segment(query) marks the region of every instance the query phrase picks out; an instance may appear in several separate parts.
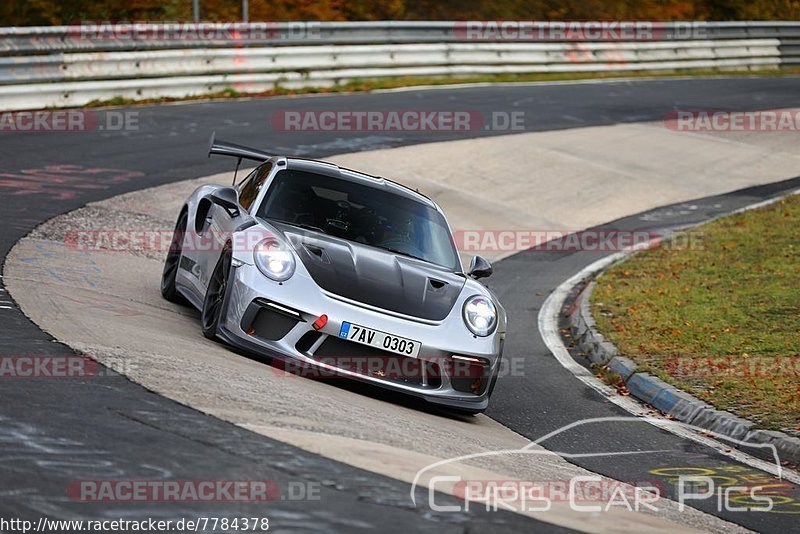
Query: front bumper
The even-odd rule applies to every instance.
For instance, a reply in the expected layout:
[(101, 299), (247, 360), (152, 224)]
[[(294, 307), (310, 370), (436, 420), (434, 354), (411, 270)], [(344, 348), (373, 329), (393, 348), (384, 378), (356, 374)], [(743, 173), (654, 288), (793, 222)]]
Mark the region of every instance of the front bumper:
[[(482, 411), (487, 407), (493, 384), (500, 368), (505, 325), (499, 325), (498, 331), (487, 337), (477, 337), (467, 330), (459, 313), (468, 295), (463, 295), (443, 321), (427, 321), (377, 309), (336, 296), (320, 289), (308, 275), (299, 270), (286, 282), (278, 283), (266, 278), (253, 266), (246, 263), (232, 269), (229, 279), (225, 319), (218, 334), (230, 344), (257, 353), (281, 358), (290, 363), (286, 369), (295, 368), (312, 376), (329, 377), (347, 377), (395, 391), (420, 397), (429, 402), (467, 411)], [(418, 358), (405, 357), (339, 338), (338, 334), (344, 321), (418, 341), (421, 345)], [(324, 313), (328, 322), (317, 331), (313, 326), (314, 321)]]

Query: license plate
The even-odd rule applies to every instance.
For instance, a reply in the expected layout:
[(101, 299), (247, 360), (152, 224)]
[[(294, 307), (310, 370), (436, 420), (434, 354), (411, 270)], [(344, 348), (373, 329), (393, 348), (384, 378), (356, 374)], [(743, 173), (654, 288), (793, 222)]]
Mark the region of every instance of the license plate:
[(339, 334), (340, 338), (369, 346), (386, 351), (411, 357), (417, 357), (421, 346), (420, 342), (404, 338), (373, 329), (343, 321)]

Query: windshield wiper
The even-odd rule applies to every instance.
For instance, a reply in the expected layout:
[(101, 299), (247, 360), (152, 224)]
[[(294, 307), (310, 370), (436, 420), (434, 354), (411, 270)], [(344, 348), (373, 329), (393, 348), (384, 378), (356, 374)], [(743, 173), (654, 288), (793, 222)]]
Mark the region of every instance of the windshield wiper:
[(397, 254), (415, 259), (422, 261), (428, 262), (429, 261), (424, 258), (420, 257), (400, 250), (388, 247), (378, 247), (388, 251)]
[(325, 234), (327, 233), (321, 228), (311, 225), (303, 223), (299, 223), (287, 221), (275, 218), (267, 218), (267, 220), (273, 221), (304, 229), (315, 231)]

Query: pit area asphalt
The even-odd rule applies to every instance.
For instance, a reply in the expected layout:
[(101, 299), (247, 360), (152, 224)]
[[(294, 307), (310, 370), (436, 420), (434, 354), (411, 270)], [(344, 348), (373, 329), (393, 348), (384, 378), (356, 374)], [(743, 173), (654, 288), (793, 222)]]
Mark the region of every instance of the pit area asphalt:
[[(2, 199), (0, 249), (4, 258), (14, 243), (43, 221), (93, 201), (129, 191), (228, 170), (231, 162), (204, 158), (208, 133), (216, 129), (218, 137), (291, 154), (320, 157), (336, 153), (464, 138), (465, 132), (383, 133), (276, 132), (268, 122), (271, 112), (295, 109), (476, 109), (490, 115), (493, 111), (526, 111), (525, 132), (657, 120), (673, 109), (739, 109), (797, 107), (800, 83), (796, 78), (738, 78), (728, 79), (623, 82), (470, 88), (292, 99), (229, 101), (122, 109), (138, 112), (138, 130), (120, 132), (0, 133), (0, 195)], [(319, 503), (281, 501), (265, 509), (268, 515), (299, 530), (326, 527), (340, 531), (364, 528), (462, 530), (491, 524), (491, 529), (557, 528), (507, 513), (436, 514), (410, 506), (406, 484), (355, 469), (257, 436), (161, 398), (112, 373), (107, 376), (84, 380), (5, 381), (0, 391), (3, 447), (0, 456), (4, 493), (0, 508), (5, 516), (114, 517), (131, 513), (131, 508), (70, 502), (64, 490), (69, 481), (92, 474), (125, 478), (181, 477), (186, 478), (243, 479), (259, 471), (259, 479), (324, 481)], [(584, 418), (627, 415), (578, 382), (549, 355), (535, 329), (526, 328), (508, 340), (505, 354), (523, 356), (526, 376), (502, 378), (488, 415), (532, 440)], [(712, 476), (739, 477), (755, 474), (706, 448), (640, 423), (588, 424), (548, 440), (546, 447), (561, 452), (662, 451), (651, 455), (571, 458), (577, 464), (623, 481), (648, 481), (660, 477), (674, 496), (674, 477), (681, 470), (701, 470)], [(499, 262), (487, 284), (497, 292), (515, 322), (535, 324), (539, 305), (554, 287), (599, 256), (591, 253), (576, 254), (527, 252)], [(798, 187), (796, 181), (735, 193), (613, 222), (615, 229), (654, 229), (696, 222)], [(33, 325), (10, 303), (0, 308), (0, 356), (62, 355), (69, 351)], [(787, 488), (788, 505), (775, 513), (720, 512), (712, 501), (694, 506), (757, 531), (776, 531), (792, 526), (800, 498), (795, 488)], [(169, 516), (209, 513), (208, 507), (180, 510), (173, 504), (152, 504), (152, 510), (136, 509), (136, 515)], [(219, 505), (219, 515), (256, 510), (240, 505)], [(481, 130), (465, 134), (475, 136), (510, 133)]]

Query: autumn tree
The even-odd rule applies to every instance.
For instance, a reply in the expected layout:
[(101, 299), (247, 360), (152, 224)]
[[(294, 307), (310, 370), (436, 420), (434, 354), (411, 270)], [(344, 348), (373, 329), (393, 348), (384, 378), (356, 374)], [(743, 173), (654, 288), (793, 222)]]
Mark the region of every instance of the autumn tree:
[[(321, 20), (330, 21), (353, 20), (546, 20), (550, 19), (575, 20), (800, 20), (800, 0), (377, 0), (249, 0), (250, 19), (274, 21), (289, 20)], [(187, 21), (192, 19), (192, 0), (3, 0), (0, 4), (0, 25), (46, 25), (74, 23), (87, 20), (134, 21)], [(201, 19), (205, 21), (241, 21), (241, 0), (199, 0)]]

